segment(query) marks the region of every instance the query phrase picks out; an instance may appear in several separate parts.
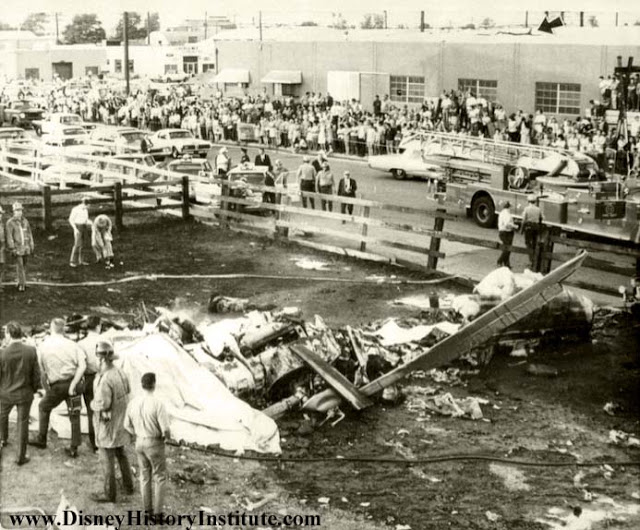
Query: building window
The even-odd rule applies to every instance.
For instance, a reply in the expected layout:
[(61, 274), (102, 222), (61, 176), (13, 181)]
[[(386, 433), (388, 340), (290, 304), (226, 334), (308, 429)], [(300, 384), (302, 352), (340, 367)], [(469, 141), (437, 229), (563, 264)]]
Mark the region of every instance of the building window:
[(164, 71), (165, 74), (177, 74), (178, 72), (178, 65), (176, 64), (165, 64)]
[(298, 90), (297, 89), (299, 85), (289, 84), (281, 84), (281, 95), (284, 96), (296, 97), (297, 95)]
[(96, 66), (85, 67), (85, 75), (88, 76), (98, 76), (99, 72), (99, 68)]
[(188, 36), (188, 40), (187, 43), (197, 43), (198, 41), (198, 36)]
[(468, 90), (475, 94), (476, 97), (481, 97), (485, 99), (489, 102), (496, 102), (497, 98), (497, 90), (498, 82), (495, 80), (469, 79), (458, 79), (458, 90), (464, 92)]
[(580, 101), (581, 85), (572, 83), (559, 83), (537, 82), (535, 86), (535, 108), (541, 110), (546, 113), (575, 115), (580, 113)]
[(114, 64), (114, 72), (117, 73), (122, 73), (122, 60), (120, 59), (115, 59)]
[(203, 73), (205, 73), (210, 70), (215, 70), (215, 64), (213, 63), (203, 63), (202, 68)]
[(28, 80), (32, 79), (35, 80), (39, 80), (40, 78), (39, 69), (37, 68), (26, 68), (25, 71), (25, 79)]
[(422, 103), (424, 99), (425, 79), (424, 77), (412, 76), (390, 76), (390, 99), (395, 102), (402, 103)]

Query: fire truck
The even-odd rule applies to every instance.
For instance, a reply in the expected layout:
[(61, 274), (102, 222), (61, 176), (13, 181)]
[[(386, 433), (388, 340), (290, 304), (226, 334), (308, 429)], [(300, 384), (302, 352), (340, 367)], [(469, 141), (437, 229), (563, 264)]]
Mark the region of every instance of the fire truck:
[(447, 133), (431, 132), (418, 132), (404, 139), (400, 147), (404, 152), (419, 151), (425, 164), (438, 166), (440, 170), (436, 178), (435, 197), (443, 204), (456, 206), (467, 211), (478, 225), (489, 228), (495, 225), (497, 211), (505, 201), (511, 202), (513, 215), (519, 217), (527, 204), (527, 197), (533, 193), (537, 195), (547, 225), (557, 226), (568, 232), (577, 232), (636, 244), (640, 243), (640, 183), (637, 179), (607, 178), (592, 158), (584, 154), (553, 148), (496, 141)]

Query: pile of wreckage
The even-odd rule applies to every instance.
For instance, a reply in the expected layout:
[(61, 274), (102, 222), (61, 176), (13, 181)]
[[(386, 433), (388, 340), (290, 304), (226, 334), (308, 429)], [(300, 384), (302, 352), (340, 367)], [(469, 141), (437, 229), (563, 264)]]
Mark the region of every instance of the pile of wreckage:
[[(559, 283), (578, 267), (585, 257), (581, 255), (544, 277), (527, 273), (518, 275), (505, 268), (494, 271), (477, 286), (474, 294), (434, 300), (430, 308), (421, 310), (415, 317), (374, 323), (356, 329), (346, 326), (331, 330), (319, 316), (305, 321), (297, 308), (254, 308), (245, 300), (216, 296), (210, 300), (208, 313), (196, 320), (185, 312), (156, 308), (153, 318), (139, 329), (109, 329), (103, 333), (113, 344), (120, 364), (130, 378), (135, 394), (142, 373), (153, 370), (157, 375), (157, 391), (169, 404), (172, 434), (176, 440), (203, 445), (216, 445), (229, 450), (277, 453), (281, 450), (276, 419), (288, 411), (297, 410), (331, 416), (345, 400), (357, 410), (369, 407), (377, 397), (395, 398), (397, 382), (417, 370), (428, 370), (445, 365), (463, 356), (476, 364), (486, 362), (495, 346), (506, 342), (517, 345), (523, 341), (539, 340), (545, 336), (588, 336), (594, 311), (590, 301), (561, 287)], [(68, 428), (68, 421), (55, 422), (52, 417), (52, 426), (60, 433)]]

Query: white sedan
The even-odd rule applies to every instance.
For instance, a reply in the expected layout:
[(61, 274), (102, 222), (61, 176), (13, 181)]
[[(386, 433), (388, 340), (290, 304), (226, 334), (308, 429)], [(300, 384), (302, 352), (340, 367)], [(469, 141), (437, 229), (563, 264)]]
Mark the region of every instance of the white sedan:
[(395, 178), (401, 180), (412, 177), (416, 177), (428, 179), (436, 179), (442, 173), (442, 168), (438, 165), (430, 162), (426, 160), (421, 149), (412, 146), (406, 149), (402, 154), (392, 154), (372, 156), (368, 157), (368, 164), (370, 168), (386, 172), (390, 172)]
[(148, 152), (152, 154), (160, 151), (169, 153), (175, 158), (184, 155), (200, 156), (204, 158), (211, 146), (210, 142), (198, 139), (189, 131), (184, 129), (161, 129), (154, 134), (148, 137), (142, 145), (143, 152)]

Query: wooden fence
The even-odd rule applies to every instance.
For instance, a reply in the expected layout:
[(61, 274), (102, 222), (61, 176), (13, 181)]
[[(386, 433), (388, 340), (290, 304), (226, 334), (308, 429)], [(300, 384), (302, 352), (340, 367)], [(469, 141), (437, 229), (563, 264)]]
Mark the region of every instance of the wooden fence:
[[(116, 229), (122, 229), (125, 215), (154, 211), (166, 211), (185, 219), (191, 217), (236, 230), (246, 230), (293, 241), (309, 247), (356, 257), (391, 262), (406, 266), (436, 270), (440, 260), (447, 258), (442, 242), (466, 245), (499, 251), (502, 247), (492, 232), (487, 232), (488, 238), (473, 237), (445, 229), (446, 222), (459, 218), (443, 209), (423, 209), (363, 199), (296, 191), (287, 188), (244, 185), (242, 193), (226, 180), (211, 180), (207, 184), (220, 186), (220, 200), (214, 205), (193, 204), (190, 200), (190, 181), (188, 176), (124, 161), (87, 156), (83, 157), (91, 167), (91, 172), (104, 178), (121, 178), (110, 185), (100, 185), (79, 189), (60, 189), (34, 184), (33, 178), (18, 176), (6, 169), (35, 171), (27, 159), (13, 165), (4, 162), (0, 173), (35, 189), (0, 192), (0, 200), (5, 203), (22, 197), (28, 216), (33, 216), (37, 209), (44, 230), (51, 230), (56, 218), (66, 218), (72, 206), (78, 203), (80, 195), (88, 198), (89, 204), (98, 205), (102, 212), (114, 215)], [(579, 249), (619, 256), (628, 261), (628, 265), (615, 264), (601, 257), (589, 256), (583, 266), (629, 277), (640, 274), (640, 249), (621, 245), (596, 243), (573, 238), (555, 228), (544, 227), (533, 259), (541, 272), (549, 272), (554, 262), (563, 262), (573, 257)], [(611, 293), (617, 292), (617, 285), (606, 286), (573, 281), (580, 287)], [(134, 172), (133, 183), (123, 179), (114, 162)], [(153, 174), (160, 182), (147, 182), (135, 177), (137, 171)], [(515, 245), (509, 249), (515, 254), (529, 254), (526, 248)], [(78, 155), (74, 155), (74, 163), (64, 164), (71, 169), (78, 166)], [(314, 208), (302, 206), (300, 200), (316, 203)], [(263, 193), (274, 198), (274, 202), (263, 202)], [(99, 162), (106, 161), (111, 169), (101, 168)]]

